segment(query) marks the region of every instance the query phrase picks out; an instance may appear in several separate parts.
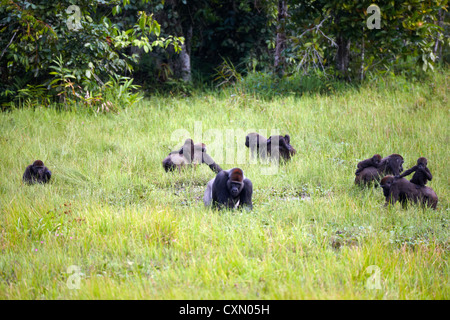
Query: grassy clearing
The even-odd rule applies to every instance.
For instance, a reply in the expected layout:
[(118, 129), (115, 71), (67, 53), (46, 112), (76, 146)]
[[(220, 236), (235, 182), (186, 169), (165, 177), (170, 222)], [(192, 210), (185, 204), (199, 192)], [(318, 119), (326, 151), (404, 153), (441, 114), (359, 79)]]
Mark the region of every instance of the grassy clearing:
[[(0, 114), (0, 176), (0, 295), (3, 299), (450, 299), (448, 262), (450, 245), (449, 214), (449, 72), (437, 76), (429, 83), (384, 83), (327, 95), (312, 95), (300, 97), (280, 96), (269, 101), (227, 93), (205, 94), (182, 98), (153, 97), (116, 115), (61, 112), (52, 109), (18, 110)], [(196, 121), (201, 121), (202, 131), (240, 128), (244, 132), (263, 129), (289, 133), (297, 154), (289, 164), (280, 167), (275, 175), (261, 175), (261, 165), (218, 162), (225, 170), (239, 165), (254, 184), (254, 211), (232, 211), (216, 212), (205, 209), (201, 200), (207, 181), (215, 175), (206, 165), (180, 174), (165, 174), (160, 163), (168, 152), (181, 145), (183, 140), (170, 140), (174, 130), (185, 129), (195, 138)], [(383, 208), (384, 199), (380, 189), (360, 189), (353, 184), (357, 161), (374, 155), (403, 154), (407, 169), (421, 156), (427, 156), (433, 179), (429, 184), (439, 196), (438, 210), (423, 210), (415, 206)], [(42, 159), (54, 174), (49, 185), (24, 186), (20, 181), (25, 167), (36, 159)], [(380, 276), (380, 289), (368, 289), (369, 266), (376, 266)], [(67, 283), (74, 279), (68, 268), (71, 264), (80, 267), (80, 289), (69, 289)], [(209, 150), (216, 161), (220, 150)], [(203, 137), (203, 143), (212, 144), (211, 138)]]

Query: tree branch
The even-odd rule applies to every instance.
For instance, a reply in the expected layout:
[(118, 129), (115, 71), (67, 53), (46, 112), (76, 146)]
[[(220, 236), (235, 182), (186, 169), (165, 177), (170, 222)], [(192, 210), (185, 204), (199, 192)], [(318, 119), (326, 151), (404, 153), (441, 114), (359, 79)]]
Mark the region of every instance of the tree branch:
[(5, 48), (2, 53), (0, 57), (0, 61), (1, 59), (5, 53), (6, 51), (13, 41), (17, 33), (17, 31), (16, 31), (11, 39), (9, 43)]

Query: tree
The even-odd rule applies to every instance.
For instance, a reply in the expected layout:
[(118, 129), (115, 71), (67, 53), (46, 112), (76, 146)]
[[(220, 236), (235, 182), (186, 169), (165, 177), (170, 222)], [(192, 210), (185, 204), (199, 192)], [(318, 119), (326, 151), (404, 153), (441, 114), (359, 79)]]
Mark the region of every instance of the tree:
[[(340, 76), (345, 79), (362, 78), (365, 72), (369, 70), (379, 70), (392, 68), (400, 61), (415, 59), (416, 63), (426, 70), (433, 67), (435, 56), (432, 49), (441, 28), (433, 22), (438, 20), (439, 10), (445, 10), (448, 1), (409, 0), (405, 2), (387, 1), (378, 1), (377, 4), (381, 11), (381, 29), (368, 29), (366, 24), (369, 17), (366, 9), (373, 3), (369, 1), (349, 0), (345, 1), (331, 0), (311, 0), (309, 1), (293, 1), (290, 7), (290, 17), (288, 27), (290, 34), (290, 44), (295, 46), (299, 55), (298, 60), (302, 61), (304, 54), (311, 45), (315, 45), (317, 54), (322, 54), (321, 59), (328, 62), (328, 67), (331, 67), (330, 61), (334, 61), (334, 65)], [(305, 30), (316, 31), (304, 33)]]
[(286, 47), (286, 21), (288, 17), (288, 8), (287, 4), (285, 0), (279, 0), (277, 8), (278, 9), (277, 20), (277, 25), (276, 42), (274, 62), (275, 72), (281, 77), (284, 73), (285, 63), (283, 57), (283, 52)]
[[(15, 92), (29, 85), (40, 86), (44, 83), (50, 95), (61, 98), (61, 90), (66, 91), (81, 99), (88, 91), (99, 90), (103, 87), (110, 77), (117, 78), (132, 72), (133, 62), (137, 62), (137, 55), (127, 55), (128, 50), (133, 46), (142, 48), (146, 53), (156, 47), (166, 48), (172, 44), (175, 51), (179, 51), (183, 39), (175, 37), (159, 38), (160, 24), (144, 11), (140, 11), (129, 26), (122, 21), (114, 23), (108, 16), (121, 13), (123, 8), (130, 4), (130, 0), (123, 0), (123, 4), (117, 0), (79, 1), (77, 6), (72, 5), (72, 1), (68, 0), (53, 2), (38, 0), (31, 2), (23, 0), (1, 0), (0, 15), (0, 47), (5, 48), (0, 55), (1, 86), (4, 90), (3, 99), (15, 96)], [(77, 91), (83, 89), (83, 94)], [(10, 39), (7, 35), (13, 35)]]

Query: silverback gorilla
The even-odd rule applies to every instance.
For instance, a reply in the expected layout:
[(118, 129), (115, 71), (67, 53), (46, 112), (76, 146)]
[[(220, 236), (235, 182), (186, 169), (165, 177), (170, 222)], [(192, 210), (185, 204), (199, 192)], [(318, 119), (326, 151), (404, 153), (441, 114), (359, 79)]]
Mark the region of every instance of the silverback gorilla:
[(27, 166), (27, 167), (23, 175), (23, 181), (28, 184), (41, 183), (46, 183), (50, 180), (51, 176), (51, 172), (44, 164), (41, 160), (35, 160), (31, 165)]
[(206, 163), (213, 171), (217, 173), (223, 170), (221, 168), (206, 152), (206, 148), (205, 144), (201, 143), (194, 144), (192, 139), (186, 139), (184, 144), (182, 148), (178, 151), (173, 151), (163, 160), (162, 164), (166, 172), (173, 171), (177, 168), (180, 173), (181, 168), (193, 164), (194, 166), (200, 163)]
[(410, 201), (416, 203), (420, 203), (424, 206), (427, 206), (436, 209), (438, 201), (438, 197), (432, 188), (426, 186), (419, 188), (413, 183), (404, 178), (396, 178), (390, 175), (383, 178), (380, 183), (386, 200), (385, 206), (388, 206), (390, 204), (394, 205), (398, 200), (404, 208), (407, 206), (407, 202)]
[(208, 183), (203, 198), (205, 206), (211, 205), (214, 208), (222, 209), (223, 208), (231, 209), (238, 208), (245, 208), (249, 210), (253, 209), (252, 202), (252, 195), (253, 189), (251, 181), (245, 177), (241, 168), (234, 168), (229, 170), (225, 170), (218, 173), (215, 178), (211, 179)]
[(391, 174), (395, 176), (400, 174), (404, 170), (402, 165), (404, 161), (402, 156), (398, 154), (393, 154), (381, 159), (377, 167), (373, 166), (367, 167), (360, 171), (358, 175), (356, 175), (355, 184), (363, 185), (371, 183), (375, 181), (378, 182), (381, 178), (387, 174)]

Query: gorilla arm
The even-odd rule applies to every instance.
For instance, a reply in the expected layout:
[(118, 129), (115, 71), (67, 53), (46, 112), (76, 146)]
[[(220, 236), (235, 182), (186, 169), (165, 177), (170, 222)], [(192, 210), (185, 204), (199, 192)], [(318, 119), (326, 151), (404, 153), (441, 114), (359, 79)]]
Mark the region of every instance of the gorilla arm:
[(241, 191), (240, 198), (240, 202), (239, 206), (243, 207), (248, 210), (252, 210), (253, 209), (252, 200), (252, 194), (253, 190), (252, 183), (249, 179), (245, 178), (243, 182), (244, 182), (244, 189), (242, 193)]
[(205, 207), (206, 206), (210, 206), (212, 203), (212, 188), (215, 178), (212, 178), (207, 184), (207, 186), (204, 195), (203, 199)]
[(432, 175), (429, 169), (427, 168), (429, 167), (426, 167), (422, 169), (423, 172), (428, 180), (431, 181), (432, 179)]
[(33, 180), (32, 176), (33, 168), (32, 170), (32, 165), (28, 165), (23, 175), (23, 180), (26, 184), (27, 183), (31, 184)]
[(418, 166), (416, 165), (411, 168), (405, 171), (400, 175), (399, 174), (398, 178), (402, 178), (405, 177), (418, 170)]
[(211, 169), (213, 171), (216, 173), (218, 173), (222, 171), (222, 168), (217, 164), (215, 162), (212, 158), (213, 157), (209, 156), (206, 152), (203, 152), (202, 155), (202, 162), (207, 164)]

